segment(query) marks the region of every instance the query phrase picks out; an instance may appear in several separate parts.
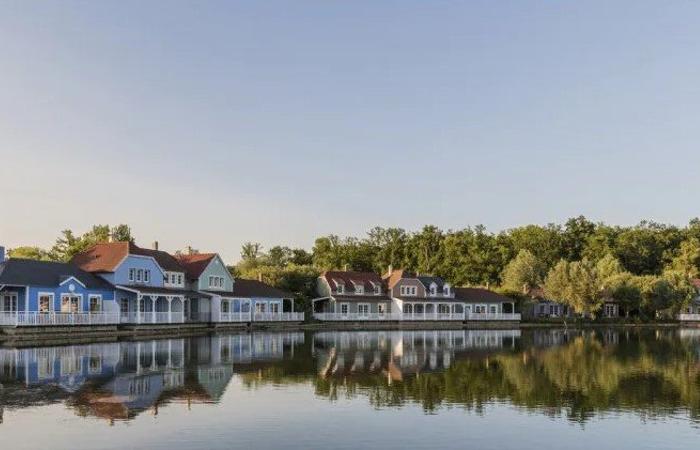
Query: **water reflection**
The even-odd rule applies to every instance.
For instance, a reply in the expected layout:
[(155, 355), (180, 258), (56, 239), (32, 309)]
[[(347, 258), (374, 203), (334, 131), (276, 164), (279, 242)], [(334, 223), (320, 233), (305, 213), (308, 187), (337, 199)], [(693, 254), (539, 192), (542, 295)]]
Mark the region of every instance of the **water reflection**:
[(234, 334), (189, 338), (32, 348), (0, 348), (0, 408), (19, 409), (62, 402), (79, 416), (104, 418), (109, 421), (130, 420), (147, 410), (157, 415), (160, 409), (172, 404), (213, 403), (226, 402), (224, 395), (236, 376), (245, 389), (256, 389), (269, 385), (302, 388), (331, 403), (341, 398), (361, 400), (376, 408), (402, 408), (410, 404), (420, 405), (426, 413), (439, 413), (443, 407), (458, 407), (479, 413), (489, 404), (506, 404), (548, 416), (583, 422), (598, 415), (632, 412), (646, 419), (681, 415), (694, 421), (700, 417), (700, 330), (646, 329), (610, 329), (578, 330), (551, 329), (530, 331), (510, 330), (364, 331), (341, 331)]

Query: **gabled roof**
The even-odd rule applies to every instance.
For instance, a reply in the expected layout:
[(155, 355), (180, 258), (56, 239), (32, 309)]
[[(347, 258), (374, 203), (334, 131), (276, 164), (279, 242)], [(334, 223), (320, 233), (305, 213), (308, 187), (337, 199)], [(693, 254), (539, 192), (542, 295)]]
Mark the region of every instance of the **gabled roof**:
[(136, 255), (154, 258), (160, 267), (166, 271), (184, 272), (185, 270), (172, 255), (164, 251), (141, 248), (135, 244), (130, 242), (110, 242), (96, 244), (87, 250), (74, 256), (71, 263), (89, 272), (114, 272), (120, 263), (129, 255)]
[(345, 284), (344, 293), (351, 293), (355, 292), (355, 286), (359, 285), (363, 286), (365, 292), (373, 292), (374, 286), (377, 284), (382, 286), (382, 292), (386, 291), (385, 284), (384, 282), (378, 274), (371, 272), (341, 271), (326, 271), (321, 276), (330, 286), (332, 288), (336, 288), (339, 283)]
[(188, 278), (193, 280), (198, 279), (210, 263), (217, 255), (216, 253), (196, 253), (198, 254), (177, 255), (176, 257), (180, 265), (184, 267)]
[(477, 302), (495, 303), (506, 302), (514, 302), (515, 300), (484, 288), (467, 288), (460, 287), (454, 288), (455, 294), (455, 299), (465, 302), (470, 302), (468, 303)]
[(87, 289), (103, 289), (110, 290), (114, 288), (110, 283), (69, 263), (53, 262), (11, 258), (0, 264), (0, 285), (42, 286), (47, 287), (55, 287), (60, 285), (60, 283), (72, 277), (81, 282)]
[(383, 279), (387, 284), (390, 290), (402, 279), (405, 278), (415, 278), (415, 274), (409, 272), (402, 269), (396, 269), (398, 270), (393, 270), (385, 275)]
[(429, 291), (431, 284), (435, 283), (438, 291), (442, 291), (444, 285), (450, 283), (446, 283), (442, 278), (433, 276), (417, 276), (416, 278), (421, 282), (427, 291)]
[(289, 299), (294, 298), (294, 294), (274, 287), (262, 282), (255, 280), (243, 279), (237, 278), (234, 282), (234, 286), (233, 291), (226, 291), (204, 290), (205, 293), (226, 297), (257, 298), (280, 298)]

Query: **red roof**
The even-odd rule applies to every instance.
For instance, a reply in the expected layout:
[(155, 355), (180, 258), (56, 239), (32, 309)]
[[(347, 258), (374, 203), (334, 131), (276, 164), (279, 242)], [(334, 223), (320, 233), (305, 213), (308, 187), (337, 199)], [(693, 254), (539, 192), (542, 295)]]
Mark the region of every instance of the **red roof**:
[(111, 242), (96, 244), (87, 250), (76, 255), (72, 258), (71, 263), (88, 272), (113, 272), (121, 262), (125, 258), (130, 254), (150, 257), (154, 258), (161, 268), (168, 271), (183, 271), (185, 270), (172, 255), (164, 251), (141, 248), (130, 242)]
[(103, 243), (97, 244), (87, 250), (76, 255), (71, 259), (71, 263), (88, 272), (113, 272), (121, 262), (130, 252), (131, 243), (127, 242), (114, 242), (112, 243)]
[(350, 293), (355, 291), (355, 285), (363, 285), (365, 292), (372, 292), (376, 284), (383, 286), (382, 292), (386, 291), (384, 286), (385, 284), (378, 274), (371, 272), (341, 271), (327, 271), (321, 275), (332, 288), (337, 287), (337, 284), (342, 283), (345, 287), (344, 292)]
[(199, 278), (214, 257), (216, 257), (217, 253), (196, 253), (198, 254), (177, 255), (178, 262), (185, 268), (188, 278), (193, 279)]

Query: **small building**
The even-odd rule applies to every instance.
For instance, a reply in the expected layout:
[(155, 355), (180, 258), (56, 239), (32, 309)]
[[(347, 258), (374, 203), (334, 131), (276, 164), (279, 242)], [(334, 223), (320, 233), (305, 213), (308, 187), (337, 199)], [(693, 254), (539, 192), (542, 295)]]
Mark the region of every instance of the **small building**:
[(679, 314), (678, 319), (683, 322), (700, 322), (700, 279), (692, 279), (691, 283), (696, 289), (698, 294), (683, 311)]
[(458, 288), (455, 289), (455, 297), (464, 304), (465, 314), (466, 320), (475, 320), (501, 317), (505, 320), (519, 320), (520, 316), (516, 312), (516, 303), (513, 299), (484, 288), (472, 287)]
[(0, 325), (11, 326), (78, 325), (102, 325), (119, 323), (118, 307), (115, 301), (115, 287), (105, 280), (70, 264), (65, 263), (19, 259), (4, 260), (0, 264)]
[(542, 287), (538, 287), (529, 290), (527, 296), (531, 299), (522, 308), (522, 312), (523, 316), (529, 319), (568, 318), (573, 316), (571, 309), (566, 305), (558, 301), (547, 298)]

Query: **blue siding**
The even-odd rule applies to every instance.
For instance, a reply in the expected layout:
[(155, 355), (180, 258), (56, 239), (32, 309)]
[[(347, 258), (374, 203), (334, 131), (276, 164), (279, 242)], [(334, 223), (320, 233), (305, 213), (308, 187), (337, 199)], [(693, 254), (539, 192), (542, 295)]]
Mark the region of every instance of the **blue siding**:
[[(103, 277), (113, 284), (126, 285), (139, 285), (155, 287), (162, 287), (164, 284), (164, 273), (160, 266), (152, 258), (133, 255), (129, 255), (116, 269), (114, 273), (109, 276)], [(147, 284), (143, 282), (139, 283), (129, 281), (129, 269), (139, 269), (150, 270), (151, 274), (150, 280)]]
[[(61, 294), (73, 294), (82, 295), (81, 311), (85, 312), (89, 311), (89, 295), (101, 295), (103, 303), (103, 311), (108, 312), (116, 310), (116, 305), (114, 301), (114, 290), (92, 289), (87, 289), (74, 280), (70, 280), (61, 286), (48, 287), (44, 286), (29, 286), (29, 311), (34, 312), (38, 311), (39, 305), (38, 299), (40, 293), (52, 293), (54, 297), (53, 311), (61, 311)], [(72, 284), (75, 291), (69, 291)]]

